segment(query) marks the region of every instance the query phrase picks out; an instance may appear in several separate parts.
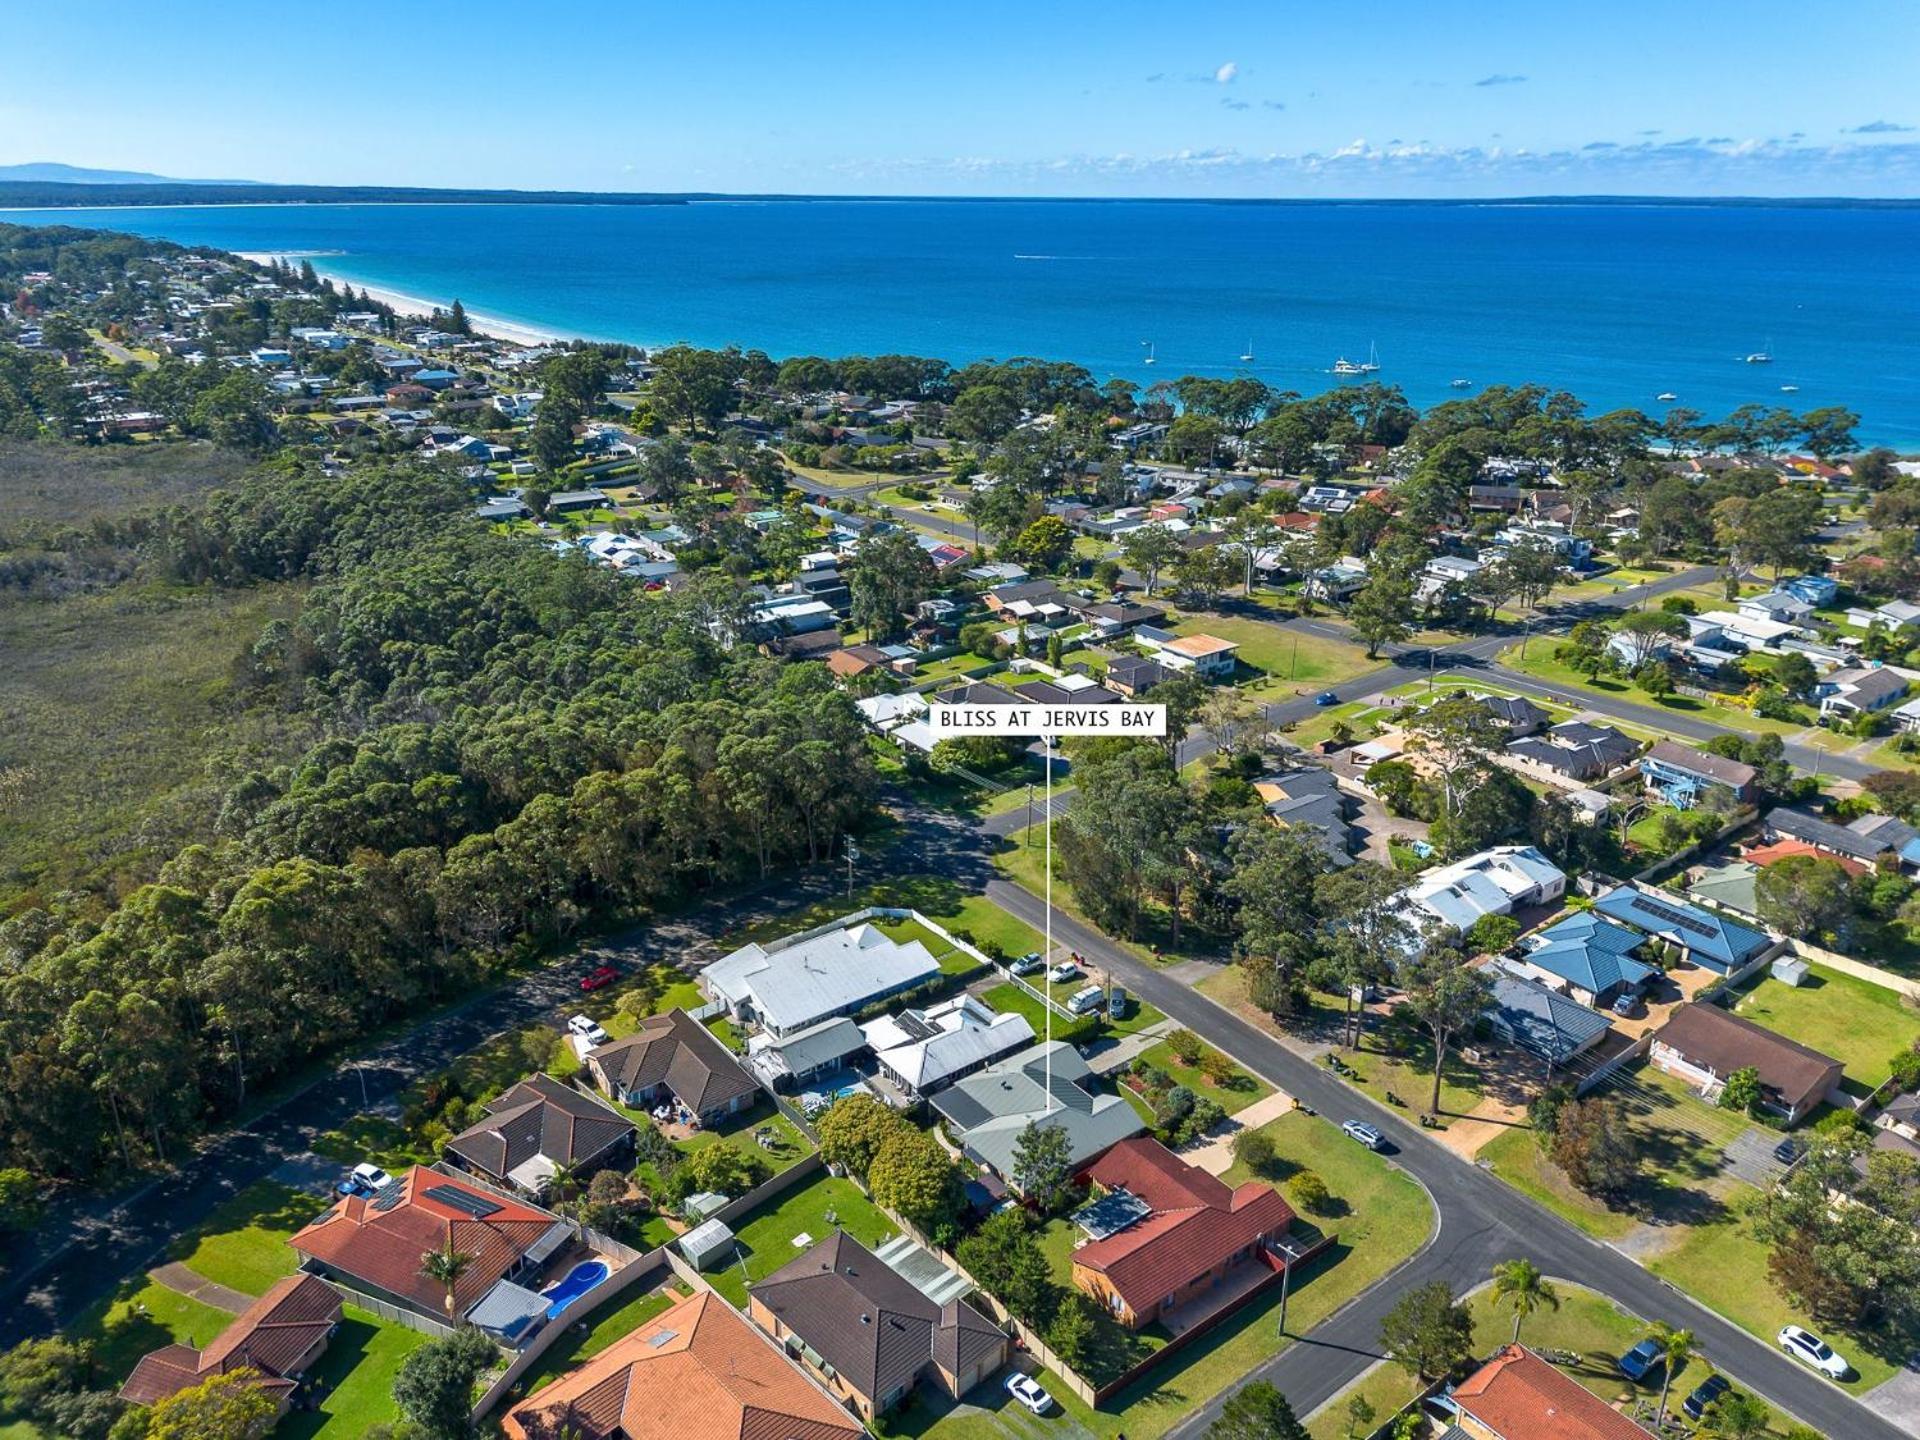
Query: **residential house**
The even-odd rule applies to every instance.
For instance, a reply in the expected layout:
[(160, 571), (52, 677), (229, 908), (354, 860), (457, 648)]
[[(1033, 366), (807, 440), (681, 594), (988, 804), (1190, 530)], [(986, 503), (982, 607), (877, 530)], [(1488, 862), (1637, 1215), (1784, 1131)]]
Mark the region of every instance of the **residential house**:
[(748, 1041), (746, 1062), (756, 1076), (773, 1090), (791, 1092), (799, 1090), (817, 1078), (840, 1069), (853, 1057), (867, 1049), (867, 1041), (859, 1025), (849, 1018), (841, 1015), (781, 1038), (762, 1031)]
[(792, 936), (766, 944), (751, 942), (700, 971), (701, 987), (711, 998), (724, 1001), (735, 1020), (756, 1024), (782, 1038), (837, 1015), (853, 1015), (871, 1004), (926, 983), (940, 974), (940, 967), (919, 939), (899, 943), (872, 923), (863, 923)]
[(1757, 918), (1757, 879), (1761, 867), (1749, 859), (1739, 859), (1700, 869), (1686, 885), (1684, 894), (1706, 906), (1732, 911), (1736, 914), (1752, 918)]
[(1870, 609), (1861, 607), (1852, 608), (1845, 612), (1845, 621), (1860, 628), (1871, 630), (1877, 626), (1896, 633), (1920, 625), (1920, 604), (1897, 600)]
[(870, 674), (889, 670), (892, 664), (891, 658), (879, 647), (871, 644), (860, 644), (836, 650), (827, 656), (826, 663), (829, 672), (839, 679), (853, 679)]
[(1595, 912), (1653, 935), (1682, 950), (1687, 958), (1723, 976), (1745, 973), (1778, 948), (1771, 937), (1714, 912), (1687, 904), (1662, 891), (1650, 891), (1631, 885), (1619, 885), (1594, 898)]
[(1106, 1308), (1121, 1325), (1135, 1331), (1186, 1307), (1203, 1308), (1208, 1296), (1224, 1301), (1243, 1289), (1236, 1281), (1255, 1267), (1263, 1274), (1286, 1267), (1286, 1256), (1270, 1249), (1290, 1232), (1296, 1215), (1286, 1201), (1269, 1185), (1251, 1181), (1232, 1188), (1215, 1176), (1178, 1158), (1154, 1137), (1120, 1140), (1082, 1172), (1102, 1193), (1073, 1217), (1090, 1239), (1071, 1254), (1072, 1283)]
[(669, 1097), (703, 1126), (711, 1127), (752, 1106), (760, 1094), (757, 1086), (724, 1044), (706, 1026), (678, 1008), (643, 1020), (631, 1035), (605, 1043), (587, 1052), (583, 1068), (603, 1093), (620, 1104), (648, 1111)]
[(1815, 606), (1798, 595), (1785, 589), (1777, 589), (1736, 601), (1736, 612), (1743, 617), (1800, 626), (1810, 618)]
[(1477, 697), (1492, 719), (1510, 739), (1531, 735), (1540, 730), (1550, 718), (1547, 712), (1528, 698), (1497, 695), (1486, 695)]
[(702, 1291), (688, 1296), (510, 1408), (500, 1421), (507, 1440), (546, 1440), (565, 1434), (584, 1440), (866, 1440), (866, 1432), (841, 1405), (714, 1292)]
[(1915, 699), (1896, 707), (1890, 715), (1895, 729), (1904, 734), (1920, 733), (1920, 699)]
[(246, 1307), (202, 1351), (189, 1344), (173, 1343), (147, 1353), (137, 1363), (117, 1393), (131, 1404), (152, 1405), (219, 1375), (243, 1369), (255, 1372), (254, 1386), (272, 1397), (281, 1415), (285, 1413), (307, 1372), (322, 1356), (342, 1317), (342, 1296), (318, 1276), (298, 1272), (274, 1283), (265, 1293)]
[(1029, 1123), (1057, 1128), (1066, 1135), (1069, 1167), (1081, 1167), (1111, 1146), (1145, 1128), (1129, 1104), (1118, 1095), (1097, 1093), (1091, 1070), (1072, 1045), (1058, 1041), (1035, 1046), (961, 1080), (931, 1098), (931, 1106), (951, 1127), (966, 1154), (1012, 1186), (1016, 1143)]
[(1669, 740), (1657, 741), (1640, 760), (1640, 768), (1648, 790), (1664, 802), (1682, 810), (1693, 808), (1704, 794), (1716, 788), (1727, 791), (1738, 804), (1751, 804), (1757, 793), (1757, 771), (1752, 766)]
[(1467, 1378), (1436, 1398), (1435, 1406), (1449, 1412), (1454, 1425), (1446, 1431), (1446, 1440), (1651, 1440), (1652, 1433), (1569, 1376), (1520, 1344), (1509, 1344)]
[(1013, 692), (1026, 702), (1049, 706), (1073, 705), (1079, 706), (1123, 703), (1119, 694), (1102, 686), (1085, 674), (1066, 672), (1022, 681), (1012, 685)]
[(1762, 823), (1763, 834), (1769, 841), (1788, 840), (1798, 841), (1818, 852), (1868, 866), (1894, 862), (1897, 837), (1903, 846), (1912, 838), (1903, 832), (1911, 828), (1895, 822), (1900, 827), (1883, 834), (1875, 821), (1894, 817), (1859, 817), (1869, 822), (1865, 831), (1854, 825), (1838, 825), (1795, 807), (1781, 806), (1768, 812)]
[(1008, 1335), (966, 1300), (935, 1301), (844, 1231), (838, 1231), (748, 1289), (748, 1315), (856, 1415), (869, 1422), (901, 1405), (924, 1380), (949, 1399), (958, 1399), (1007, 1363)]
[(1160, 607), (1147, 603), (1114, 600), (1083, 605), (1081, 615), (1098, 638), (1109, 639), (1124, 635), (1138, 625), (1158, 625), (1165, 617), (1165, 611)]
[(1608, 1018), (1517, 969), (1513, 962), (1503, 961), (1489, 971), (1493, 984), (1490, 1004), (1484, 1016), (1496, 1037), (1554, 1066), (1563, 1065), (1595, 1046), (1612, 1028)]
[(1489, 914), (1507, 915), (1517, 909), (1558, 900), (1565, 893), (1566, 875), (1534, 846), (1500, 846), (1422, 873), (1404, 893), (1402, 902), (1417, 930), (1430, 922), (1450, 926), (1464, 934), (1480, 919)]
[[(417, 1165), (395, 1177), (395, 1184), (374, 1196), (347, 1195), (290, 1238), (289, 1244), (302, 1258), (303, 1270), (444, 1323), (468, 1318), (511, 1342), (522, 1342), (544, 1323), (550, 1301), (536, 1292), (540, 1268), (574, 1238), (569, 1223), (534, 1205), (511, 1200), (462, 1180)], [(421, 1272), (422, 1256), (451, 1248), (473, 1258), (450, 1290)]]
[(1814, 691), (1822, 718), (1850, 721), (1862, 715), (1876, 713), (1896, 704), (1907, 695), (1908, 683), (1905, 677), (1893, 669), (1877, 667), (1850, 667), (1834, 671), (1817, 682)]
[(1237, 665), (1238, 643), (1202, 633), (1183, 636), (1173, 636), (1163, 641), (1151, 642), (1146, 639), (1147, 627), (1142, 627), (1135, 632), (1142, 644), (1154, 649), (1161, 664), (1166, 668), (1177, 671), (1190, 671), (1206, 681), (1231, 678)]
[(1633, 956), (1647, 938), (1644, 934), (1588, 911), (1575, 914), (1530, 938), (1521, 959), (1509, 962), (1509, 968), (1569, 995), (1583, 1005), (1606, 1006), (1624, 994), (1637, 994), (1660, 972)]
[(630, 1157), (636, 1132), (632, 1123), (600, 1101), (542, 1072), (517, 1083), (485, 1106), (487, 1117), (449, 1140), (444, 1149), (451, 1163), (536, 1199), (544, 1197), (558, 1171), (581, 1175)]
[(1776, 588), (1795, 596), (1815, 609), (1832, 605), (1838, 595), (1839, 583), (1834, 578), (1827, 576), (1801, 575), (1781, 581)]
[(1022, 1014), (996, 1012), (975, 996), (962, 994), (925, 1009), (909, 1009), (876, 1018), (860, 1027), (866, 1045), (873, 1050), (880, 1071), (910, 1099), (924, 1097), (1034, 1042), (1032, 1025)]
[(1903, 820), (1891, 815), (1869, 814), (1855, 818), (1847, 827), (1871, 844), (1880, 844), (1892, 851), (1902, 865), (1909, 868), (1920, 868), (1920, 831)]
[(1758, 1071), (1763, 1105), (1784, 1117), (1788, 1125), (1797, 1124), (1832, 1095), (1840, 1095), (1842, 1062), (1710, 1003), (1693, 1002), (1679, 1006), (1653, 1037), (1649, 1058), (1654, 1066), (1701, 1088), (1710, 1098), (1718, 1095), (1733, 1072), (1747, 1068)]
[(569, 512), (591, 510), (605, 507), (610, 504), (609, 498), (601, 490), (589, 488), (578, 490), (558, 492), (550, 496), (547, 506), (548, 514), (564, 514)]
[(1364, 562), (1353, 557), (1347, 557), (1334, 564), (1317, 569), (1310, 573), (1303, 587), (1304, 593), (1311, 599), (1337, 603), (1346, 600), (1363, 588), (1367, 581), (1368, 572)]
[(1496, 760), (1519, 772), (1561, 787), (1582, 787), (1607, 777), (1629, 765), (1638, 756), (1641, 745), (1613, 727), (1572, 720), (1551, 728), (1544, 736), (1529, 736), (1514, 740)]
[(1351, 828), (1347, 820), (1348, 801), (1331, 772), (1313, 765), (1294, 770), (1267, 774), (1254, 781), (1254, 789), (1264, 803), (1269, 819), (1280, 826), (1307, 826), (1316, 829), (1334, 866), (1343, 868), (1353, 864)]
[(1129, 698), (1137, 697), (1170, 677), (1172, 672), (1156, 660), (1140, 656), (1118, 655), (1109, 664), (1106, 681), (1108, 687)]

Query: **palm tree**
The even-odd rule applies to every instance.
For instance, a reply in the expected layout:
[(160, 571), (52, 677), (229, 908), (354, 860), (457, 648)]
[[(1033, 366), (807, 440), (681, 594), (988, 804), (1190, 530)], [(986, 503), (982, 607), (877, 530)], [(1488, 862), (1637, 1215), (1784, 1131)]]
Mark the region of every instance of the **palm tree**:
[(1673, 1327), (1662, 1321), (1653, 1326), (1652, 1336), (1664, 1350), (1662, 1385), (1658, 1404), (1656, 1424), (1664, 1423), (1670, 1387), (1676, 1374), (1695, 1354), (1696, 1341), (1692, 1330)]
[(549, 1182), (551, 1192), (558, 1201), (568, 1200), (578, 1191), (581, 1177), (578, 1166), (565, 1162), (556, 1162)]
[(444, 1286), (446, 1310), (450, 1321), (454, 1316), (455, 1290), (460, 1279), (475, 1261), (476, 1256), (456, 1249), (450, 1237), (443, 1248), (423, 1253), (420, 1274)]
[(1493, 1267), (1493, 1293), (1496, 1306), (1503, 1303), (1514, 1310), (1513, 1343), (1518, 1343), (1524, 1319), (1543, 1307), (1558, 1310), (1560, 1303), (1558, 1293), (1534, 1263), (1524, 1257), (1500, 1262)]

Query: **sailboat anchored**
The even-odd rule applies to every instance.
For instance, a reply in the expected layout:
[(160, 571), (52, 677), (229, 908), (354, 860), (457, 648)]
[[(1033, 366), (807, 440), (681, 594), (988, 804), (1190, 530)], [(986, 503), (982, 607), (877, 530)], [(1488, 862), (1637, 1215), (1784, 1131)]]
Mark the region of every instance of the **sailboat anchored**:
[(1253, 341), (1250, 337), (1245, 351), (1239, 356), (1239, 360), (1244, 363), (1250, 363), (1254, 361), (1255, 357)]
[(1377, 346), (1370, 344), (1368, 361), (1362, 362), (1354, 362), (1342, 357), (1336, 360), (1332, 368), (1332, 374), (1345, 377), (1368, 375), (1378, 372), (1381, 368), (1377, 358)]
[(1142, 363), (1150, 366), (1156, 363), (1155, 349), (1154, 342), (1144, 339), (1142, 343), (1147, 352)]
[(1771, 353), (1771, 343), (1770, 338), (1763, 349), (1747, 354), (1744, 358), (1744, 362), (1748, 364), (1770, 364), (1773, 360)]

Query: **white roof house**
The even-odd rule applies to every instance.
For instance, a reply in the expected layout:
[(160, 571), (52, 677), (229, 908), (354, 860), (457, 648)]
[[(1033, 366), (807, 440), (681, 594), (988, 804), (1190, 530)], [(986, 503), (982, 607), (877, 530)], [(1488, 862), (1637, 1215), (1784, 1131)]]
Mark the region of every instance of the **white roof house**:
[(1518, 907), (1559, 899), (1565, 892), (1566, 875), (1533, 846), (1498, 846), (1427, 872), (1404, 893), (1408, 917), (1417, 926), (1436, 921), (1464, 932), (1486, 914), (1509, 914)]
[(939, 975), (939, 965), (918, 939), (901, 944), (870, 923), (863, 923), (788, 937), (765, 946), (752, 942), (702, 970), (700, 978), (707, 995), (725, 1002), (735, 1019), (754, 1022), (782, 1037), (836, 1016), (851, 1014), (877, 1000), (908, 990)]
[(976, 997), (964, 994), (924, 1010), (907, 1009), (898, 1014), (883, 1016), (860, 1027), (881, 1068), (901, 1086), (915, 1094), (926, 1094), (1034, 1041), (1032, 1024), (1023, 1015), (996, 1012)]

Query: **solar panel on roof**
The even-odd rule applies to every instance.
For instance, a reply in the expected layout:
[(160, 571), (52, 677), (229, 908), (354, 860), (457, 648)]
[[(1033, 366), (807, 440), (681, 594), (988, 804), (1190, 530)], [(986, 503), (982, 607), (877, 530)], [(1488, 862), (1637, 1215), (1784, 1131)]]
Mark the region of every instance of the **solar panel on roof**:
[(1715, 927), (1691, 913), (1637, 894), (1634, 902), (1637, 907), (1687, 932), (1711, 938), (1718, 933)]
[(1074, 1222), (1096, 1242), (1117, 1234), (1151, 1214), (1151, 1207), (1143, 1200), (1122, 1188), (1117, 1188), (1075, 1212), (1073, 1216)]
[(370, 1208), (378, 1212), (390, 1211), (404, 1199), (400, 1186), (391, 1186), (377, 1194), (371, 1203)]
[(502, 1205), (473, 1192), (450, 1185), (437, 1185), (429, 1188), (424, 1192), (425, 1196), (462, 1211), (477, 1219), (484, 1219), (503, 1209)]

